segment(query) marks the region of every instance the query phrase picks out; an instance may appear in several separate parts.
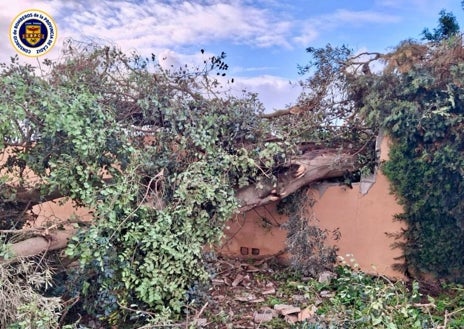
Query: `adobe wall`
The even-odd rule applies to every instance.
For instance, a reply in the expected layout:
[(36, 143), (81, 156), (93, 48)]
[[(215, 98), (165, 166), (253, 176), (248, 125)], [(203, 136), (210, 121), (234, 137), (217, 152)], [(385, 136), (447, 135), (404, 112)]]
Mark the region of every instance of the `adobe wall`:
[[(331, 240), (327, 242), (338, 247), (338, 255), (346, 258), (347, 253), (352, 255), (363, 271), (385, 275), (393, 278), (404, 279), (403, 274), (393, 270), (392, 265), (400, 261), (395, 258), (402, 257), (402, 252), (398, 249), (392, 249), (391, 245), (395, 241), (387, 234), (400, 232), (404, 224), (393, 220), (394, 216), (402, 211), (395, 198), (390, 192), (390, 187), (387, 179), (380, 171), (375, 176), (360, 183), (354, 184), (352, 189), (345, 186), (325, 184), (318, 185), (310, 192), (316, 200), (313, 210), (321, 228), (331, 231), (338, 229), (342, 237), (337, 241)], [(251, 211), (244, 215), (239, 215), (228, 223), (220, 253), (231, 256), (257, 258), (264, 257), (276, 254), (285, 249), (286, 231), (281, 226), (287, 219), (277, 213), (274, 203)], [(380, 156), (381, 160), (385, 160), (388, 154), (388, 140), (384, 138), (379, 141)], [(284, 259), (287, 255), (281, 255)]]

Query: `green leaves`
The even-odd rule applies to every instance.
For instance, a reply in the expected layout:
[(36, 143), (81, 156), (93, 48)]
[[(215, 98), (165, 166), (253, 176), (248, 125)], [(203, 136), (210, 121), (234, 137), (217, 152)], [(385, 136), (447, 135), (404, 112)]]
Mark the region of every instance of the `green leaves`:
[[(458, 64), (449, 63), (449, 67), (442, 67), (440, 75), (434, 65), (427, 64), (397, 76), (394, 89), (400, 91), (395, 98), (390, 96), (388, 106), (383, 108), (385, 118), (383, 124), (394, 139), (394, 143), (390, 151), (390, 158), (383, 166), (384, 171), (392, 183), (395, 192), (404, 206), (406, 220), (409, 228), (405, 235), (408, 242), (405, 247), (405, 253), (408, 264), (420, 271), (424, 271), (455, 279), (463, 278), (459, 271), (463, 266), (460, 255), (464, 252), (462, 223), (464, 219), (462, 212), (452, 210), (462, 208), (464, 197), (464, 176), (461, 169), (464, 163), (462, 137), (462, 103), (456, 95), (463, 94), (462, 84), (457, 79), (463, 80), (449, 73), (459, 70)], [(443, 54), (444, 49), (430, 49), (430, 62), (439, 61), (442, 56), (452, 56)], [(370, 90), (372, 94), (384, 94), (383, 90)]]
[[(308, 112), (300, 115), (294, 124), (298, 126), (301, 122), (311, 128), (303, 135), (318, 144), (326, 145), (326, 140), (333, 142), (348, 141), (350, 147), (361, 141), (367, 146), (369, 136), (377, 135), (381, 129), (386, 130), (393, 143), (388, 161), (383, 164), (383, 170), (391, 181), (393, 189), (405, 211), (401, 216), (408, 223), (408, 229), (403, 236), (407, 242), (403, 246), (408, 268), (423, 272), (429, 272), (451, 279), (462, 280), (464, 265), (462, 261), (464, 233), (464, 142), (463, 135), (464, 105), (463, 98), (464, 54), (462, 50), (462, 36), (456, 35), (456, 28), (453, 15), (442, 11), (440, 15), (440, 27), (432, 32), (425, 30), (430, 43), (423, 44), (413, 40), (405, 40), (388, 54), (364, 53), (353, 55), (344, 47), (307, 48), (313, 60), (302, 69), (302, 73), (314, 73), (302, 84), (307, 90), (301, 95), (299, 104)], [(377, 165), (375, 156), (359, 158), (371, 164), (371, 168)], [(383, 69), (373, 73), (370, 69), (378, 59)], [(299, 138), (304, 129), (297, 129)], [(353, 146), (361, 150), (366, 148)]]
[(433, 34), (427, 27), (422, 31), (423, 39), (428, 41), (437, 43), (452, 37), (458, 34), (460, 30), (459, 25), (455, 16), (452, 12), (448, 12), (442, 9), (439, 13), (438, 27), (433, 29)]
[(87, 311), (113, 324), (139, 320), (127, 309), (131, 304), (158, 315), (152, 320), (162, 322), (178, 316), (189, 301), (187, 291), (210, 276), (202, 264), (203, 248), (221, 239), (224, 222), (231, 218), (238, 205), (234, 195), (236, 188), (264, 178), (272, 178), (272, 166), (284, 161), (293, 144), (285, 142), (263, 144), (270, 130), (268, 124), (255, 115), (263, 110), (255, 94), (238, 98), (220, 93), (218, 81), (211, 78), (211, 73), (223, 73), (227, 68), (222, 54), (208, 62), (204, 69), (183, 67), (178, 71), (164, 71), (154, 60), (135, 55), (129, 56), (108, 47), (80, 48), (74, 44), (62, 61), (52, 64), (48, 75), (39, 77), (31, 70), (24, 70), (19, 66), (2, 75), (4, 82), (0, 103), (8, 111), (0, 111), (0, 116), (9, 122), (29, 122), (30, 134), (25, 136), (22, 128), (0, 123), (0, 132), (7, 137), (3, 142), (19, 141), (28, 147), (16, 152), (41, 180), (43, 191), (58, 191), (76, 204), (91, 208), (94, 217), (91, 227), (82, 230), (72, 239), (66, 252), (68, 256), (78, 258), (81, 267), (75, 275), (79, 278), (70, 289), (74, 295), (78, 291)]
[(342, 322), (348, 328), (422, 328), (434, 326), (434, 319), (422, 309), (414, 304), (419, 301), (420, 296), (417, 282), (412, 282), (411, 289), (407, 289), (402, 281), (392, 282), (380, 277), (370, 276), (355, 269), (347, 267), (338, 267), (337, 270), (338, 277), (331, 282), (330, 287), (336, 291), (335, 296), (331, 298), (330, 303), (332, 307), (328, 308), (328, 312), (325, 314), (327, 318), (332, 319), (330, 323), (336, 325)]

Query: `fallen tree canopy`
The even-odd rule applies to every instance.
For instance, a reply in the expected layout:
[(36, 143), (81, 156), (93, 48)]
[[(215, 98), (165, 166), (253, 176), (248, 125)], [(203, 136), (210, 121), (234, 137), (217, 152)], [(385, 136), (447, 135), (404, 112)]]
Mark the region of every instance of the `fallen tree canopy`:
[[(59, 295), (80, 302), (87, 313), (112, 325), (129, 324), (164, 323), (180, 316), (190, 302), (198, 299), (199, 287), (211, 276), (204, 264), (204, 247), (219, 242), (225, 222), (238, 211), (247, 211), (261, 205), (286, 198), (314, 181), (372, 171), (377, 162), (373, 144), (380, 129), (386, 129), (396, 144), (384, 168), (406, 210), (401, 216), (409, 225), (404, 246), (406, 261), (420, 271), (438, 269), (439, 275), (462, 276), (464, 190), (462, 186), (463, 70), (464, 50), (460, 34), (448, 35), (439, 29), (430, 44), (406, 40), (387, 54), (373, 53), (354, 54), (346, 47), (308, 48), (309, 64), (299, 67), (301, 74), (310, 76), (300, 83), (304, 90), (294, 106), (266, 114), (256, 94), (246, 93), (238, 97), (230, 93), (224, 52), (215, 57), (202, 51), (203, 61), (201, 65), (164, 68), (155, 56), (126, 55), (116, 48), (70, 41), (60, 61), (45, 60), (41, 69), (19, 63), (17, 57), (0, 67), (0, 189), (0, 229), (4, 243), (0, 249), (2, 257), (9, 242), (16, 257), (64, 247), (67, 257), (79, 261), (80, 267), (66, 273), (57, 290)], [(31, 207), (63, 196), (77, 205), (93, 210), (93, 224), (75, 231), (46, 230), (31, 232), (24, 224), (35, 217)]]
[[(325, 179), (336, 177), (342, 177), (345, 173), (356, 170), (352, 155), (336, 153), (332, 150), (320, 150), (309, 152), (293, 157), (276, 178), (276, 182), (270, 181), (246, 186), (238, 190), (236, 195), (241, 213), (269, 203), (278, 201), (312, 183)], [(35, 236), (10, 245), (11, 257), (24, 257), (37, 255), (41, 253), (65, 248), (72, 237), (77, 231), (73, 228), (57, 230), (56, 228), (40, 230), (36, 229), (2, 230), (0, 233), (13, 233), (17, 234), (28, 233)], [(17, 201), (33, 205), (63, 197), (62, 193), (55, 191), (42, 197), (38, 189), (17, 193)]]
[[(14, 257), (33, 255), (45, 251), (64, 248), (67, 256), (80, 262), (78, 279), (68, 293), (78, 295), (90, 313), (117, 323), (129, 319), (128, 304), (152, 311), (162, 320), (177, 316), (187, 302), (185, 293), (209, 277), (202, 265), (203, 248), (220, 240), (224, 224), (238, 211), (244, 212), (264, 204), (282, 199), (313, 182), (344, 175), (348, 172), (370, 169), (375, 165), (374, 142), (376, 130), (367, 129), (355, 118), (354, 103), (329, 100), (335, 84), (344, 80), (331, 73), (323, 79), (318, 75), (311, 93), (303, 96), (298, 105), (275, 115), (264, 114), (262, 105), (254, 94), (236, 97), (220, 90), (227, 85), (225, 55), (206, 57), (203, 66), (165, 70), (156, 59), (124, 54), (117, 49), (92, 45), (82, 45), (71, 42), (61, 62), (44, 61), (48, 71), (39, 75), (34, 67), (17, 63), (16, 58), (0, 74), (1, 102), (0, 147), (4, 154), (0, 163), (0, 229)], [(29, 229), (24, 226), (27, 216), (34, 217), (31, 207), (63, 196), (77, 205), (93, 210), (93, 224), (81, 229), (29, 231), (26, 239), (17, 243), (18, 234), (22, 236)]]

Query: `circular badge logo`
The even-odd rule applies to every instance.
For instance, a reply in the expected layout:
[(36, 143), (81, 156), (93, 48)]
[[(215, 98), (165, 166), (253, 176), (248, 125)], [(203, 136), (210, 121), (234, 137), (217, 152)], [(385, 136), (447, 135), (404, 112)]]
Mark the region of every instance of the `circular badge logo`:
[(57, 38), (57, 28), (55, 23), (51, 16), (40, 10), (34, 9), (30, 9), (20, 13), (11, 23), (9, 32), (10, 42), (17, 52), (25, 56), (36, 57), (44, 55), (53, 48)]

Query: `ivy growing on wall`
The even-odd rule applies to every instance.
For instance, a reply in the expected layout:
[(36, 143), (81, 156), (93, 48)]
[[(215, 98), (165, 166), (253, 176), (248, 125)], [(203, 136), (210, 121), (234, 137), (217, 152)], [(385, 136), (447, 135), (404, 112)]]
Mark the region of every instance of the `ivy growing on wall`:
[[(377, 122), (387, 130), (393, 141), (388, 160), (383, 166), (383, 170), (390, 180), (394, 191), (404, 208), (404, 213), (397, 216), (409, 225), (404, 233), (405, 243), (402, 245), (409, 270), (414, 273), (423, 272), (433, 273), (440, 277), (463, 280), (464, 254), (464, 99), (464, 56), (461, 37), (446, 40), (438, 45), (423, 46), (424, 53), (422, 59), (414, 60), (410, 69), (404, 72), (396, 70), (376, 77), (372, 88), (364, 99), (365, 104), (363, 110), (367, 117), (376, 118)], [(401, 50), (407, 54), (407, 50), (419, 45), (412, 43), (404, 43)]]

